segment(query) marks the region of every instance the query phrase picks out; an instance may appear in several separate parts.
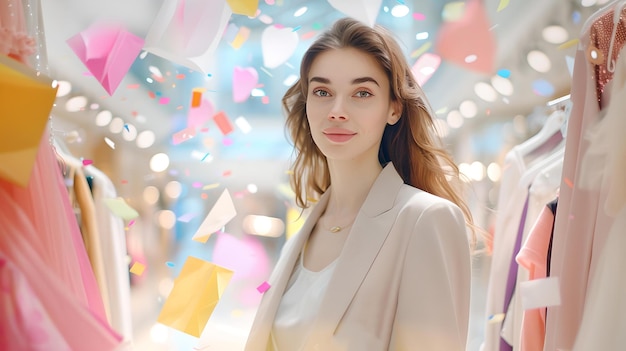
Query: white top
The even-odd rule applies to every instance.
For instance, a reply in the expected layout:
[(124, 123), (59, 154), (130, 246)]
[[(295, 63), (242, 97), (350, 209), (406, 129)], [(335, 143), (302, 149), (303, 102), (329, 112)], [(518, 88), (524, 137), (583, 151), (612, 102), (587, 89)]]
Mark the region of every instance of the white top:
[(315, 320), (323, 297), (335, 267), (337, 259), (318, 272), (311, 271), (305, 268), (303, 263), (304, 249), (303, 249), (289, 281), (277, 311), (271, 334), (274, 349), (280, 351), (286, 350), (290, 351), (301, 350)]

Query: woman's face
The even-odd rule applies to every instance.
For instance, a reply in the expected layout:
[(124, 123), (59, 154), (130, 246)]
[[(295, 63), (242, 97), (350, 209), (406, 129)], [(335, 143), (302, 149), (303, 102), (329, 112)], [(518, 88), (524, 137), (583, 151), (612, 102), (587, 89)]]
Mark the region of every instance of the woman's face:
[(343, 48), (325, 51), (316, 57), (309, 72), (306, 111), (311, 134), (315, 143), (329, 160), (365, 160), (371, 158), (377, 160), (379, 147), (386, 124), (394, 124), (399, 117), (390, 99), (390, 84), (384, 71), (372, 56), (353, 48)]

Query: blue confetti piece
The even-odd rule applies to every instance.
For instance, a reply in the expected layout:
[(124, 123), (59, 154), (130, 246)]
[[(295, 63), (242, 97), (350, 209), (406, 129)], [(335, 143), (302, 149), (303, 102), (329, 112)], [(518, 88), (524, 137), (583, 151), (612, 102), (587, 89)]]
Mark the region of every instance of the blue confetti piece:
[(171, 268), (173, 268), (175, 265), (173, 262), (169, 261), (165, 263), (167, 264), (166, 265)]
[(540, 96), (546, 97), (550, 96), (554, 94), (555, 90), (552, 84), (545, 80), (541, 79), (534, 81), (532, 85), (534, 93)]
[(497, 75), (498, 75), (504, 78), (509, 78), (511, 74), (510, 70), (506, 69), (500, 69), (499, 71), (498, 69)]
[(125, 128), (127, 132), (130, 132), (128, 124), (124, 124), (124, 128)]
[(293, 31), (291, 32), (295, 32), (299, 30), (300, 28), (301, 30), (301, 26), (299, 26), (301, 25), (297, 26), (291, 30)]
[(202, 159), (200, 160), (203, 161), (210, 155), (210, 154), (211, 153), (206, 153)]

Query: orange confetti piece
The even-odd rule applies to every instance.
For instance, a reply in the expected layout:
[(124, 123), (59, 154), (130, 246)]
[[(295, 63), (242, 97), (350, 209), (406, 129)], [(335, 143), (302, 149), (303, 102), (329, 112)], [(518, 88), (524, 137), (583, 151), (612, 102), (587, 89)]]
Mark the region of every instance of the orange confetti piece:
[(191, 107), (199, 107), (201, 102), (202, 96), (202, 92), (200, 91), (194, 90), (192, 94)]
[(301, 39), (303, 40), (307, 40), (314, 37), (317, 33), (314, 31), (310, 31), (301, 35)]
[(148, 92), (149, 97), (153, 99), (157, 96), (156, 95), (154, 92), (150, 91), (151, 92)]
[(564, 183), (570, 188), (573, 188), (574, 186), (573, 182), (568, 178), (567, 177), (563, 179)]
[(204, 193), (202, 193), (201, 196), (201, 198), (205, 200), (208, 199), (208, 194)]
[(186, 76), (185, 75), (185, 74), (180, 73), (182, 74), (178, 74), (177, 73), (176, 78), (182, 80), (183, 78), (184, 80)]
[(127, 84), (127, 89), (138, 89), (140, 86), (140, 84), (129, 84), (128, 86)]
[(128, 184), (128, 181), (126, 180), (121, 180), (121, 184)]
[(225, 171), (224, 171), (222, 175), (225, 177), (227, 177), (231, 175), (233, 173), (229, 170)]
[(130, 269), (130, 273), (140, 276), (142, 275), (146, 267), (145, 265), (139, 262), (135, 262)]

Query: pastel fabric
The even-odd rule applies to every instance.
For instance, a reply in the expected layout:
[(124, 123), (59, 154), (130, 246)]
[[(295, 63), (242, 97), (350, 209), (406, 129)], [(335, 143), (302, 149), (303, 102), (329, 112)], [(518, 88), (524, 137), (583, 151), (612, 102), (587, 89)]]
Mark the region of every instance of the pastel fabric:
[[(391, 162), (383, 170), (373, 185), (357, 216), (321, 301), (321, 307), (301, 350), (415, 350), (444, 351), (465, 350), (469, 318), (471, 262), (464, 218), (459, 208), (448, 201), (404, 184)], [(326, 207), (332, 186), (313, 209), (299, 233), (286, 242), (279, 260), (269, 280), (271, 286), (262, 299), (246, 346), (245, 351), (274, 350), (269, 337), (280, 301), (297, 260), (314, 225)]]
[[(100, 294), (69, 200), (58, 163), (50, 145), (48, 133), (44, 133), (31, 179), (26, 189), (0, 179), (0, 252), (17, 267), (30, 285), (34, 294), (38, 297), (51, 320), (72, 350), (112, 350), (119, 344), (121, 337), (109, 327)], [(7, 326), (14, 322), (3, 318), (0, 322), (0, 329), (10, 330)], [(11, 338), (20, 336), (12, 334)]]

